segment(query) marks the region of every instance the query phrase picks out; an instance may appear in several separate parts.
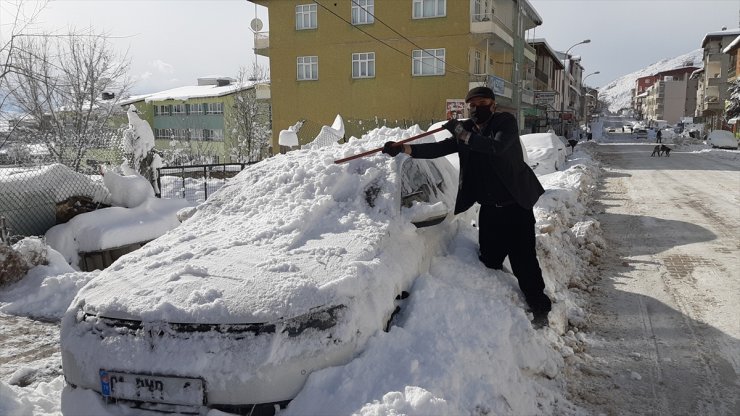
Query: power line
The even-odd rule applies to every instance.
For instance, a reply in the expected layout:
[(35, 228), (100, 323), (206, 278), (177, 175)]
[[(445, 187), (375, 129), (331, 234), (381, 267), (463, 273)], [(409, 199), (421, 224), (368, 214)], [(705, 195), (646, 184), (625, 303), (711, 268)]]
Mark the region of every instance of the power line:
[[(317, 0), (312, 1), (330, 13), (354, 28), (358, 30), (377, 41), (399, 53), (406, 57), (411, 58), (413, 61), (414, 58), (405, 52), (398, 49), (355, 25), (336, 13), (317, 1)], [(445, 64), (445, 68), (447, 66), (446, 62), (440, 58), (432, 55), (424, 49), (420, 48), (423, 51), (429, 55)], [(471, 75), (468, 71), (462, 71), (467, 75)], [(452, 73), (457, 73), (454, 71), (449, 71)], [(409, 40), (405, 36), (404, 39)], [(459, 70), (459, 69), (452, 66), (454, 68)]]

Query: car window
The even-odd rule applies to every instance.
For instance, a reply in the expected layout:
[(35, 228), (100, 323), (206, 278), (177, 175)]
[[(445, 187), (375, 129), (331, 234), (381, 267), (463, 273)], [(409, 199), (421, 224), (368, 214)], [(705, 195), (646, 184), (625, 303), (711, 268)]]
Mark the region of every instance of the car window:
[(436, 182), (442, 184), (442, 175), (433, 165), (424, 160), (419, 160), (408, 158), (403, 163), (401, 167), (401, 204), (405, 207), (411, 207), (414, 202), (436, 202), (438, 198)]

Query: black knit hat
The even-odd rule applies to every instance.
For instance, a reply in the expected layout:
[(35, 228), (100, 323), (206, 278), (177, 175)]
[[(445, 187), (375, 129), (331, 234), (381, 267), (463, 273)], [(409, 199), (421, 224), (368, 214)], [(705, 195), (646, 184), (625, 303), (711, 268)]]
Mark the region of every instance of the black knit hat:
[(465, 102), (469, 102), (472, 98), (476, 97), (489, 98), (495, 100), (494, 92), (490, 88), (486, 87), (475, 87), (468, 92), (465, 99)]

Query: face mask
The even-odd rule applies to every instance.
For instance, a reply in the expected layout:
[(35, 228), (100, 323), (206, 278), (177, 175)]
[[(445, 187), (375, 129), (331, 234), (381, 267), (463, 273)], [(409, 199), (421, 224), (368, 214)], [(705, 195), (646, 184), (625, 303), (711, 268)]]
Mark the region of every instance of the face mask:
[(490, 118), (492, 114), (490, 106), (475, 106), (470, 108), (470, 114), (473, 121), (479, 124), (486, 122)]

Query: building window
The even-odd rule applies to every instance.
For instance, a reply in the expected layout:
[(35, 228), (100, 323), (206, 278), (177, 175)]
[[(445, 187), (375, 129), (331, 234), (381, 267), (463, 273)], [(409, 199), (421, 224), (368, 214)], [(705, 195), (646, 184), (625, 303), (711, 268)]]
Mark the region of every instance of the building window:
[(194, 115), (198, 115), (203, 114), (203, 108), (202, 104), (198, 103), (199, 104), (191, 104), (187, 105), (188, 107), (189, 114)]
[(318, 56), (302, 56), (297, 58), (297, 80), (318, 80)]
[(352, 78), (375, 78), (375, 52), (368, 52), (366, 53), (352, 53)]
[(223, 141), (224, 139), (223, 130), (221, 129), (204, 129), (203, 132), (203, 140), (208, 141)]
[(172, 107), (172, 114), (185, 114), (185, 105), (183, 104), (174, 104)]
[(413, 0), (413, 18), (427, 18), (442, 17), (446, 15), (446, 0)]
[(444, 47), (439, 49), (413, 50), (412, 54), (413, 62), (412, 75), (416, 76), (445, 75), (445, 51)]
[(482, 65), (481, 55), (480, 51), (476, 50), (474, 52), (473, 66), (474, 66), (473, 70), (474, 74), (483, 74)]
[(154, 107), (159, 107), (158, 115), (171, 115), (170, 109), (169, 106), (165, 105), (159, 105), (161, 106), (156, 106)]
[(304, 5), (297, 5), (295, 11), (296, 9), (296, 30), (315, 29), (317, 28), (317, 4), (306, 4)]
[(353, 0), (352, 3), (351, 14), (352, 24), (370, 24), (374, 22), (374, 0)]
[(223, 114), (223, 103), (208, 103), (206, 114)]

